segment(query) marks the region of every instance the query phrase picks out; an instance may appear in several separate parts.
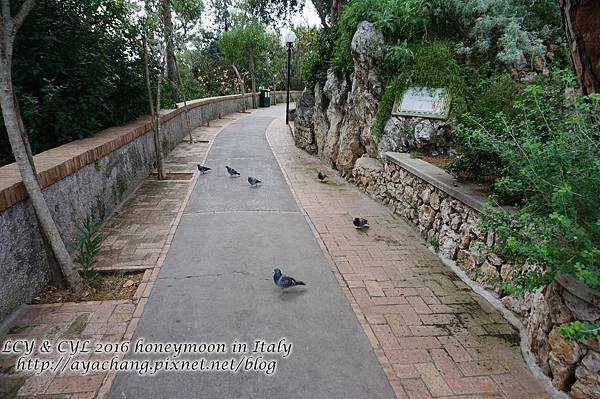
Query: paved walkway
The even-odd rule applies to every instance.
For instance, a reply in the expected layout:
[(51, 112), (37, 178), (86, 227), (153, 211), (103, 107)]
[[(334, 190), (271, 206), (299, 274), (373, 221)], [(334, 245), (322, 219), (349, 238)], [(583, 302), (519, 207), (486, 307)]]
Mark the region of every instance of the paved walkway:
[[(163, 398), (167, 397), (196, 398), (393, 398), (394, 394), (370, 345), (337, 282), (326, 259), (297, 204), (271, 151), (265, 137), (265, 130), (283, 109), (279, 107), (257, 112), (228, 126), (215, 139), (206, 162), (214, 170), (199, 178), (181, 219), (169, 251), (139, 322), (134, 338), (157, 342), (253, 343), (257, 338), (274, 343), (284, 338), (294, 346), (290, 357), (264, 355), (265, 359), (279, 359), (276, 374), (272, 377), (256, 371), (222, 372), (163, 372), (151, 378), (130, 373), (118, 374), (111, 391), (110, 398)], [(272, 283), (272, 269), (279, 266), (287, 273), (307, 281), (308, 287), (282, 293)], [(260, 187), (251, 189), (246, 179), (251, 174), (265, 182)], [(242, 173), (241, 178), (229, 178), (224, 165), (232, 166)], [(205, 356), (211, 360), (243, 356)]]

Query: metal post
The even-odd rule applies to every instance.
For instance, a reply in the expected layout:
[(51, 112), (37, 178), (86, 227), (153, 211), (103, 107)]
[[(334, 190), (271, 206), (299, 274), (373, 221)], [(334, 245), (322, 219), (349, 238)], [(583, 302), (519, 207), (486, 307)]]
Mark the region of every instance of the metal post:
[(289, 124), (289, 114), (290, 92), (290, 85), (291, 63), (291, 55), (292, 43), (287, 42), (288, 48), (288, 54), (287, 75), (287, 92), (286, 113), (286, 125)]

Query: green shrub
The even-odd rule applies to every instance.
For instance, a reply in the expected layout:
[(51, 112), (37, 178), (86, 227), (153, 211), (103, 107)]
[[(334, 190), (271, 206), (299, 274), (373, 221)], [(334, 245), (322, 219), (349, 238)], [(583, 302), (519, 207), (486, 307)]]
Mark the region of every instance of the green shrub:
[[(597, 118), (600, 113), (600, 94), (582, 98), (575, 96), (568, 102), (562, 94), (565, 88), (565, 79), (559, 79), (556, 73), (555, 78), (526, 88), (515, 102), (515, 116), (510, 120), (500, 115), (497, 120), (478, 120), (467, 128), (463, 127), (462, 145), (459, 157), (474, 165), (491, 151), (496, 163), (494, 169), (503, 175), (494, 185), (500, 198), (508, 199), (521, 205), (517, 213), (491, 209), (486, 212), (486, 227), (495, 230), (498, 238), (496, 251), (515, 261), (544, 267), (535, 271), (524, 271), (513, 277), (512, 285), (515, 290), (528, 290), (549, 282), (558, 271), (572, 274), (593, 288), (600, 288), (599, 248), (600, 228), (600, 212), (597, 205), (600, 199), (600, 123)], [(478, 152), (478, 144), (484, 155)]]
[(558, 32), (562, 33), (560, 26), (560, 13), (557, 2), (546, 0), (523, 2), (516, 0), (452, 0), (446, 3), (447, 12), (460, 15), (460, 19), (466, 32), (465, 42), (458, 47), (459, 51), (465, 54), (477, 53), (482, 54), (491, 54), (504, 64), (513, 64), (525, 57), (541, 54), (545, 48), (543, 44), (544, 39), (555, 41)]
[(81, 266), (84, 277), (92, 279), (97, 277), (98, 272), (94, 269), (104, 238), (100, 232), (101, 220), (98, 220), (90, 216), (89, 216), (77, 227), (78, 233), (76, 240), (76, 246), (75, 261)]

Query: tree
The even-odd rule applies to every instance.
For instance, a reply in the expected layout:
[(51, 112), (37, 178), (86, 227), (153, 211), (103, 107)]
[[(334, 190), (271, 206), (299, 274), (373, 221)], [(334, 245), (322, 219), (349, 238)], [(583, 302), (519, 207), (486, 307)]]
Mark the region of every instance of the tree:
[(16, 161), (24, 184), (43, 234), (48, 241), (63, 274), (70, 288), (77, 292), (85, 290), (85, 286), (68, 252), (51, 214), (34, 171), (34, 166), (30, 161), (30, 154), (27, 149), (28, 143), (24, 140), (25, 136), (22, 129), (24, 125), (17, 111), (12, 78), (12, 61), (15, 37), (24, 20), (35, 5), (35, 0), (25, 0), (14, 17), (11, 12), (11, 6), (9, 0), (1, 0), (2, 22), (0, 28), (0, 104), (4, 121), (13, 153)]
[(564, 23), (570, 51), (575, 69), (578, 75), (585, 93), (600, 92), (600, 1), (578, 0), (560, 0)]
[(290, 15), (298, 12), (304, 7), (304, 0), (246, 0), (243, 6), (249, 15), (268, 25), (275, 25), (288, 19)]
[(255, 20), (251, 22), (233, 27), (230, 31), (223, 33), (219, 40), (219, 47), (224, 58), (235, 69), (242, 67), (248, 68), (251, 76), (252, 100), (252, 106), (256, 109), (256, 100), (254, 94), (256, 91), (256, 66), (257, 62), (263, 63), (267, 55), (268, 43), (268, 36), (263, 26)]

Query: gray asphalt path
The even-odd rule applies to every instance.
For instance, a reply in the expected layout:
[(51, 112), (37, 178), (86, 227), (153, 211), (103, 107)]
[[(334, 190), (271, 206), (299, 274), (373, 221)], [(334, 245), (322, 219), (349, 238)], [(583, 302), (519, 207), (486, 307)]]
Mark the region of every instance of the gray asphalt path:
[[(256, 339), (277, 343), (282, 337), (293, 344), (290, 356), (263, 355), (264, 361), (278, 360), (276, 371), (271, 377), (256, 371), (189, 371), (167, 371), (149, 377), (120, 371), (109, 394), (113, 399), (136, 398), (393, 398), (394, 394), (350, 306), (347, 302), (321, 250), (295, 201), (265, 138), (267, 126), (284, 111), (282, 107), (258, 111), (226, 127), (215, 140), (205, 163), (214, 169), (198, 180), (180, 223), (166, 259), (137, 328), (133, 341), (142, 338), (147, 342), (217, 342), (230, 344), (235, 340), (248, 343), (250, 351)], [(279, 265), (287, 274), (306, 281), (308, 285), (282, 293), (273, 285), (272, 270)], [(208, 360), (246, 359), (241, 368), (249, 367), (248, 356), (255, 358), (260, 354), (230, 354), (224, 355), (183, 355), (188, 360), (204, 358)], [(250, 174), (265, 182), (253, 190), (246, 180)], [(229, 178), (224, 165), (235, 167), (242, 175), (238, 178)], [(150, 358), (148, 355), (130, 355), (128, 359)]]

